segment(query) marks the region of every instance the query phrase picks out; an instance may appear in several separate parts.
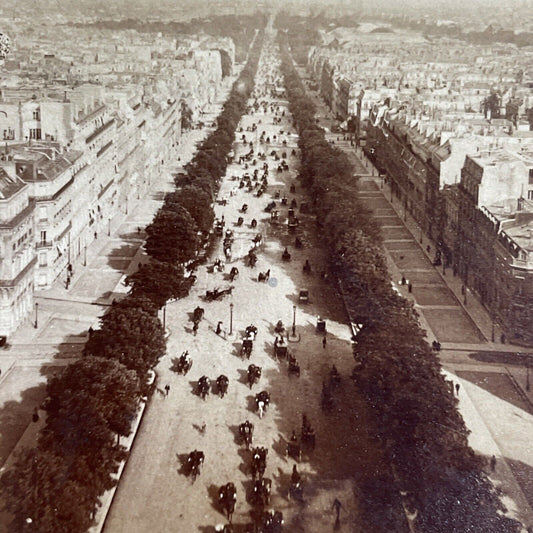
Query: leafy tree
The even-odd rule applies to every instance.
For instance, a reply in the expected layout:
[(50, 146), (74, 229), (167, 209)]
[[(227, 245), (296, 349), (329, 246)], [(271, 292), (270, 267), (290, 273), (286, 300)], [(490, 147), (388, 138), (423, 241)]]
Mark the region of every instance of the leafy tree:
[(180, 190), (167, 194), (165, 201), (165, 206), (173, 210), (178, 206), (184, 207), (192, 217), (199, 229), (205, 232), (210, 230), (212, 226), (214, 218), (214, 213), (212, 207), (212, 199), (205, 191), (193, 185), (189, 185), (181, 188)]
[(146, 228), (147, 236), (145, 247), (147, 253), (153, 258), (159, 261), (177, 264), (184, 263), (194, 258), (198, 248), (199, 239), (197, 234), (198, 229), (194, 220), (187, 210), (183, 207), (177, 206), (171, 210), (169, 209), (161, 209), (156, 215), (152, 223)]
[(142, 297), (149, 298), (157, 308), (162, 308), (168, 300), (179, 299), (183, 298), (187, 296), (192, 285), (194, 278), (189, 277), (185, 279), (183, 267), (153, 260), (149, 263), (140, 265), (139, 270), (126, 279), (126, 284), (131, 286), (131, 295), (134, 297)]
[(122, 364), (115, 360), (95, 357), (85, 357), (67, 366), (61, 374), (50, 379), (47, 386), (48, 398), (47, 411), (50, 417), (58, 413), (65, 404), (70, 410), (77, 404), (86, 402), (88, 396), (102, 416), (111, 431), (119, 436), (128, 436), (131, 432), (131, 425), (136, 415), (141, 394), (138, 377), (134, 371), (126, 369)]
[(111, 307), (101, 321), (101, 328), (94, 331), (88, 340), (84, 348), (84, 355), (116, 359), (129, 369), (136, 371), (140, 379), (141, 389), (145, 386), (148, 370), (156, 365), (166, 349), (166, 344), (161, 323), (157, 317), (138, 308), (129, 308)]
[(91, 516), (95, 503), (81, 485), (69, 479), (68, 466), (62, 457), (44, 449), (37, 448), (33, 449), (23, 449), (19, 454), (12, 468), (5, 472), (0, 479), (0, 492), (6, 508), (14, 517), (11, 527), (13, 532), (26, 532), (37, 531), (45, 533), (83, 533), (90, 527), (92, 522)]

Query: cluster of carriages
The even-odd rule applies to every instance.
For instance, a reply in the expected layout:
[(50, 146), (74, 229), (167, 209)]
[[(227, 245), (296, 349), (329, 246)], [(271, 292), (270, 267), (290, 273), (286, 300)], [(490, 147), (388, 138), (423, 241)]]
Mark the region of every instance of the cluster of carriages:
[[(245, 446), (249, 454), (248, 467), (252, 482), (246, 498), (252, 506), (252, 521), (243, 528), (244, 533), (281, 533), (283, 526), (283, 516), (282, 511), (267, 509), (271, 503), (272, 480), (265, 475), (267, 464), (268, 449), (262, 446), (253, 446), (254, 425), (249, 419), (238, 425), (239, 441)], [(282, 148), (280, 155), (276, 150), (254, 151), (254, 146), (241, 127), (241, 142), (250, 149), (238, 158), (238, 162), (245, 168), (241, 177), (233, 176), (233, 180), (238, 182), (238, 188), (259, 197), (267, 190), (269, 173), (268, 156), (278, 162), (277, 173), (288, 171), (287, 152)], [(306, 454), (311, 454), (315, 447), (315, 431), (304, 414), (298, 436), (295, 430), (286, 442), (286, 455), (298, 464)], [(278, 362), (286, 361), (289, 375), (300, 376), (300, 365), (288, 348), (288, 337), (282, 322), (278, 321), (275, 327), (274, 346), (274, 357)], [(228, 520), (228, 524), (217, 526), (214, 530), (226, 533), (233, 533), (232, 518), (237, 500), (237, 488), (233, 482), (228, 482), (218, 487), (217, 504)], [(272, 223), (278, 221), (279, 215), (276, 200), (288, 209), (288, 226), (291, 233), (298, 225), (299, 221), (295, 214), (296, 200), (289, 201), (287, 197), (276, 193), (275, 199), (266, 206), (265, 211), (270, 213)], [(227, 229), (223, 218), (215, 220), (214, 233), (223, 239), (222, 245), (226, 260), (231, 260), (231, 249), (234, 239), (233, 231)], [(254, 324), (250, 324), (244, 332), (240, 349), (241, 358), (251, 359), (258, 330)], [(256, 100), (249, 109), (250, 114), (261, 111), (274, 113), (273, 124), (280, 124), (285, 111), (267, 100)], [(193, 482), (200, 473), (205, 457), (203, 451), (195, 450), (187, 455), (186, 465)], [(303, 499), (302, 477), (294, 463), (287, 493), (288, 499)], [(271, 400), (268, 390), (262, 390), (254, 396), (256, 411), (259, 419), (263, 419)], [(257, 264), (257, 249), (262, 245), (262, 235), (258, 232), (252, 240), (252, 246), (244, 258), (244, 264), (252, 268)], [(262, 367), (252, 363), (247, 366), (247, 383), (250, 390), (261, 381)], [(233, 291), (232, 285), (226, 287), (207, 290), (204, 298), (206, 302), (217, 301)], [(186, 351), (175, 362), (175, 370), (184, 375), (192, 368), (192, 361)], [(204, 375), (196, 383), (196, 393), (205, 400), (212, 386), (210, 378)], [(216, 380), (212, 390), (223, 398), (229, 388), (228, 377), (222, 374)], [(284, 131), (270, 137), (263, 131), (258, 139), (261, 144), (278, 143), (285, 146)], [(226, 266), (220, 258), (208, 267), (208, 272), (224, 272)], [(194, 332), (205, 312), (200, 306), (193, 311)], [(243, 203), (235, 227), (243, 226), (248, 205)], [(238, 268), (234, 265), (229, 273), (224, 278), (232, 282), (239, 274)], [(268, 86), (276, 86), (275, 80), (279, 75), (272, 66), (268, 64), (267, 69), (273, 78)], [(268, 282), (270, 278), (270, 269), (257, 275), (258, 282)], [(246, 128), (247, 132), (258, 134), (259, 120)], [(290, 254), (286, 248), (281, 256), (283, 260), (290, 261)], [(301, 291), (301, 301), (307, 301), (308, 291)], [(257, 221), (254, 217), (248, 225), (253, 229), (257, 227)], [(297, 237), (295, 241), (295, 248), (302, 248), (302, 241)], [(293, 184), (290, 191), (293, 195), (296, 191)], [(262, 88), (265, 95), (270, 90)], [(226, 205), (226, 199), (218, 202)]]

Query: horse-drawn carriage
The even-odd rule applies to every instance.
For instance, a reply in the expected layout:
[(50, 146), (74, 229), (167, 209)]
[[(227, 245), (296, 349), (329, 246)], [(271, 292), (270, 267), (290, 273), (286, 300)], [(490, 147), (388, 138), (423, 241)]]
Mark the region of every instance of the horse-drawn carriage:
[(225, 485), (223, 485), (219, 488), (218, 499), (219, 504), (222, 509), (227, 515), (228, 520), (231, 522), (231, 518), (234, 511), (237, 498), (235, 485), (230, 482)]
[(253, 347), (253, 339), (249, 337), (243, 339), (241, 349), (241, 357), (245, 357), (249, 359), (251, 355)]
[(208, 301), (212, 301), (217, 300), (222, 298), (227, 294), (231, 294), (232, 291), (234, 287), (233, 286), (229, 286), (228, 288), (222, 289), (215, 288), (215, 289), (206, 291), (205, 300)]
[(291, 375), (295, 375), (300, 378), (300, 366), (295, 357), (288, 353), (287, 357), (288, 361), (288, 372), (289, 376)]
[(229, 381), (228, 377), (222, 374), (218, 377), (216, 381), (217, 387), (217, 391), (220, 397), (223, 398), (225, 394), (226, 394), (228, 389)]
[(257, 506), (263, 508), (270, 504), (271, 489), (272, 481), (268, 478), (263, 477), (254, 481), (250, 498), (250, 502), (253, 506)]
[(272, 201), (268, 204), (267, 204), (264, 210), (265, 212), (269, 212), (270, 213), (276, 206), (276, 202), (274, 201)]
[(210, 379), (206, 376), (205, 375), (200, 378), (199, 379), (197, 384), (198, 386), (198, 394), (204, 401), (209, 392), (211, 385)]
[(189, 474), (192, 478), (194, 484), (196, 478), (200, 473), (200, 466), (204, 463), (205, 457), (204, 452), (195, 450), (190, 452), (187, 459), (187, 465)]
[(309, 301), (309, 290), (307, 289), (301, 289), (299, 292), (298, 299), (300, 303), (308, 303)]
[(263, 476), (266, 469), (266, 458), (268, 453), (268, 449), (264, 447), (256, 447), (252, 449), (251, 472), (254, 482), (257, 478), (261, 479)]
[(265, 413), (270, 401), (270, 394), (266, 391), (263, 390), (255, 396), (255, 401), (258, 412), (260, 419), (263, 415)]
[(239, 425), (239, 434), (242, 441), (246, 446), (248, 450), (252, 444), (254, 427), (250, 421), (247, 420)]
[(258, 383), (261, 377), (262, 372), (262, 368), (253, 364), (252, 364), (248, 366), (247, 373), (247, 382), (249, 386), (250, 390), (254, 384)]
[(184, 351), (180, 357), (173, 360), (173, 365), (171, 369), (175, 371), (179, 374), (185, 375), (189, 372), (191, 368), (193, 363), (192, 359), (188, 355), (188, 351)]
[(293, 431), (291, 438), (287, 443), (286, 452), (287, 457), (294, 459), (298, 464), (301, 460), (301, 447), (297, 440), (296, 433)]

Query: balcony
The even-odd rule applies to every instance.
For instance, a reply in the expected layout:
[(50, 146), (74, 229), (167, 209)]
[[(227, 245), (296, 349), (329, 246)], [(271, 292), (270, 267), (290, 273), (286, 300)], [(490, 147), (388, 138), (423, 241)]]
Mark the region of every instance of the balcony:
[(40, 241), (36, 243), (36, 249), (46, 248), (50, 248), (53, 246), (53, 242), (51, 241)]

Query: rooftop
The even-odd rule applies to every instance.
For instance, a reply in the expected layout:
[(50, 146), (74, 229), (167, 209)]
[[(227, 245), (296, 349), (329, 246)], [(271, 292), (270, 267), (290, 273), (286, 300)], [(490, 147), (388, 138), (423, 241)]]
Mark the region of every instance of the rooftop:
[(26, 185), (22, 180), (17, 177), (11, 178), (4, 169), (0, 167), (0, 200), (3, 200), (9, 198), (15, 194), (20, 190), (26, 186)]

